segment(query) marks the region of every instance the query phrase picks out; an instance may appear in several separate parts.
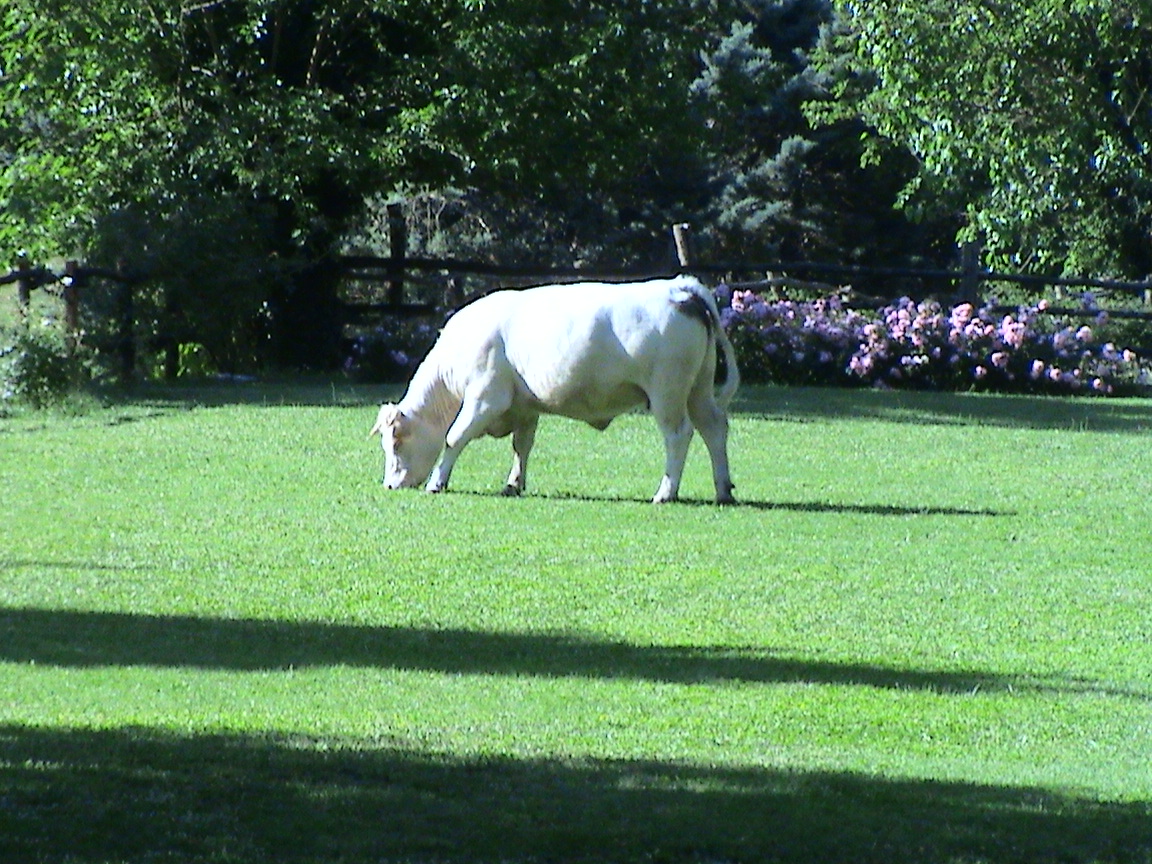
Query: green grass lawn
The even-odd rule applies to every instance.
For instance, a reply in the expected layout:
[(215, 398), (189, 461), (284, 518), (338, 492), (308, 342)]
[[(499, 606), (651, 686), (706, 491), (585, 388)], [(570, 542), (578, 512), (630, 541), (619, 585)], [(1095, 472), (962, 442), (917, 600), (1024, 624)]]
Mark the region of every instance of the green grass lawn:
[(508, 441), (479, 441), (462, 456), (448, 495), (382, 489), (380, 448), (365, 440), (382, 389), (253, 385), (143, 390), (135, 401), (75, 415), (35, 414), (0, 419), (0, 862), (375, 862), (1152, 861), (1152, 402), (745, 388), (734, 407), (731, 447), (739, 507), (715, 508), (704, 447), (695, 441), (678, 505), (650, 506), (663, 453), (652, 419), (626, 415), (603, 434), (559, 418), (542, 421), (528, 496), (498, 497), (511, 460)]

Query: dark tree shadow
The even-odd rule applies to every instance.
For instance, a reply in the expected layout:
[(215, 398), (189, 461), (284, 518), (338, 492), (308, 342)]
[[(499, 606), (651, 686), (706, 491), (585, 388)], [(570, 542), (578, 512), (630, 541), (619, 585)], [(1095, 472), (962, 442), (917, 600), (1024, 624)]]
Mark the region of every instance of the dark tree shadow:
[(281, 376), (269, 378), (242, 378), (226, 380), (193, 380), (173, 382), (142, 382), (127, 390), (110, 389), (104, 395), (111, 403), (155, 409), (153, 416), (161, 416), (168, 411), (200, 407), (206, 408), (243, 405), (270, 407), (341, 407), (366, 409), (383, 401), (397, 398), (404, 391), (401, 384), (357, 384), (346, 379), (317, 376)]
[(1129, 434), (1146, 434), (1152, 430), (1152, 402), (1146, 401), (967, 393), (855, 389), (749, 386), (741, 389), (732, 407), (734, 414), (788, 422), (869, 418), (887, 422), (928, 425), (1013, 427), (1046, 430), (1083, 430)]
[[(869, 418), (890, 422), (929, 425), (1002, 426), (1039, 429), (1079, 429), (1143, 435), (1152, 430), (1152, 402), (1146, 401), (941, 392), (744, 385), (731, 408), (732, 414), (789, 422)], [(404, 384), (357, 384), (341, 379), (290, 377), (264, 380), (212, 381), (140, 384), (128, 392), (110, 392), (106, 398), (117, 404), (152, 410), (122, 423), (193, 407), (218, 407), (231, 405), (341, 407), (367, 411), (381, 402), (401, 397)]]
[(751, 646), (646, 646), (563, 633), (516, 633), (470, 630), (352, 625), (318, 622), (206, 618), (0, 607), (0, 661), (66, 667), (133, 666), (209, 668), (244, 671), (281, 670), (342, 665), (459, 674), (525, 675), (543, 677), (624, 678), (671, 683), (725, 682), (754, 683), (811, 683), (950, 693), (1011, 690), (1098, 694), (1152, 701), (1152, 693), (1101, 681), (1076, 678), (1010, 675), (979, 670), (910, 669), (869, 664), (828, 662), (795, 656), (771, 648)]
[(521, 759), (501, 756), (465, 758), (414, 751), (385, 743), (224, 734), (187, 736), (150, 729), (99, 730), (47, 729), (0, 726), (0, 861), (54, 864), (115, 861), (264, 862), (366, 862), (432, 861), (454, 864), (478, 862), (877, 862), (1129, 862), (1145, 864), (1152, 853), (1152, 806), (1148, 802), (1106, 803), (1038, 789), (890, 779), (851, 774), (701, 766), (657, 761)]

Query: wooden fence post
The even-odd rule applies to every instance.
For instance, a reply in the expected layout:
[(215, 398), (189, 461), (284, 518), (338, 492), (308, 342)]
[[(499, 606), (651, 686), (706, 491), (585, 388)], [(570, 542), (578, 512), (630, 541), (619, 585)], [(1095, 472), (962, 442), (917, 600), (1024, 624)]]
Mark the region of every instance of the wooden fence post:
[(118, 327), (117, 346), (120, 363), (120, 380), (123, 385), (131, 384), (134, 377), (136, 361), (136, 347), (134, 331), (134, 287), (127, 271), (127, 263), (123, 258), (116, 261), (116, 270), (119, 281), (117, 291), (117, 307)]
[[(389, 237), (390, 257), (395, 261), (401, 261), (406, 258), (407, 244), (407, 231), (403, 205), (399, 203), (387, 204), (386, 210), (389, 229)], [(404, 295), (404, 269), (402, 265), (395, 265), (394, 269), (390, 269), (387, 296), (388, 303), (398, 306), (402, 304)]]
[(679, 267), (684, 268), (690, 266), (691, 262), (690, 237), (690, 230), (691, 226), (687, 223), (676, 223), (672, 226)]
[(64, 321), (66, 334), (65, 338), (69, 351), (74, 351), (78, 347), (80, 327), (79, 303), (80, 295), (80, 282), (81, 276), (78, 262), (73, 260), (65, 263), (65, 277), (63, 281)]
[(180, 308), (171, 286), (166, 289), (163, 311), (163, 328), (167, 331), (163, 339), (164, 367), (164, 376), (166, 381), (174, 381), (178, 379), (180, 370), (180, 345), (178, 329), (178, 321), (180, 317)]
[(30, 263), (26, 254), (21, 252), (17, 260), (17, 270), (21, 274), (16, 283), (17, 287), (18, 309), (21, 325), (27, 327), (29, 322), (30, 308), (30, 300), (32, 284), (28, 274), (30, 270)]
[(959, 286), (959, 298), (963, 301), (977, 303), (980, 298), (980, 290), (982, 271), (981, 266), (982, 244), (977, 241), (968, 241), (961, 245), (960, 253), (961, 269), (962, 273)]

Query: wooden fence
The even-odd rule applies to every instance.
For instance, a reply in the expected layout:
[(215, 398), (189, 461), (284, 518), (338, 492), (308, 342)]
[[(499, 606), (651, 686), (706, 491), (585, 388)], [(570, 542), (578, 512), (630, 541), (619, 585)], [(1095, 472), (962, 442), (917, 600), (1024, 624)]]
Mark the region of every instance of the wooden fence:
[[(348, 277), (389, 283), (387, 303), (357, 305), (358, 312), (422, 314), (429, 307), (403, 304), (403, 287), (409, 273), (438, 273), (450, 280), (455, 275), (479, 275), (500, 279), (505, 287), (524, 287), (545, 282), (587, 280), (612, 282), (663, 276), (685, 271), (710, 281), (722, 281), (733, 288), (746, 290), (769, 289), (838, 292), (848, 279), (897, 279), (950, 285), (952, 290), (941, 292), (957, 302), (982, 302), (982, 286), (990, 284), (1011, 284), (1029, 288), (1086, 289), (1131, 296), (1135, 303), (1152, 308), (1152, 279), (1136, 282), (1080, 277), (1066, 277), (1005, 273), (981, 268), (979, 248), (972, 243), (961, 249), (959, 269), (924, 269), (846, 265), (816, 262), (779, 260), (758, 262), (702, 263), (693, 259), (690, 231), (685, 223), (672, 226), (676, 260), (663, 267), (601, 270), (530, 266), (506, 266), (489, 262), (396, 255), (397, 247), (389, 257), (346, 256), (340, 260)], [(888, 305), (895, 297), (858, 295), (854, 303), (860, 307)], [(1152, 310), (1115, 310), (1112, 317), (1152, 321)], [(1050, 313), (1089, 318), (1097, 313), (1075, 307), (1050, 307)], [(737, 278), (757, 273), (753, 279)]]
[[(363, 324), (389, 316), (427, 316), (458, 305), (466, 299), (457, 287), (459, 278), (470, 275), (494, 278), (503, 287), (522, 287), (554, 281), (625, 281), (686, 272), (739, 289), (820, 292), (836, 292), (849, 280), (898, 279), (951, 286), (943, 295), (956, 302), (981, 300), (981, 286), (1000, 283), (1036, 288), (1089, 289), (1112, 295), (1126, 295), (1144, 309), (1113, 309), (1107, 313), (1112, 318), (1152, 321), (1152, 281), (1134, 282), (993, 272), (980, 267), (978, 250), (963, 249), (960, 269), (924, 269), (860, 266), (800, 261), (701, 263), (692, 259), (690, 231), (684, 223), (673, 226), (674, 257), (664, 267), (596, 270), (543, 266), (507, 266), (485, 261), (406, 256), (404, 247), (406, 238), (401, 214), (389, 212), (394, 234), (389, 257), (345, 256), (336, 260), (344, 278), (385, 283), (385, 303), (344, 303), (344, 323)], [(124, 261), (113, 269), (83, 266), (70, 260), (61, 274), (33, 265), (21, 256), (12, 271), (0, 277), (0, 286), (16, 283), (19, 314), (26, 319), (33, 290), (57, 285), (64, 304), (64, 322), (69, 341), (78, 338), (81, 295), (94, 278), (116, 284), (114, 343), (121, 379), (130, 381), (136, 365), (135, 288), (151, 279), (145, 274), (134, 274)], [(445, 296), (437, 302), (408, 302), (405, 289), (411, 275), (431, 274), (444, 281)], [(1049, 306), (1047, 313), (1067, 317), (1094, 317), (1099, 313), (1083, 306)], [(854, 294), (848, 305), (879, 308), (893, 301), (893, 297)], [(1152, 357), (1152, 344), (1131, 346)], [(1007, 312), (1016, 308), (1003, 306), (992, 308)], [(170, 363), (175, 363), (175, 350), (170, 351)]]

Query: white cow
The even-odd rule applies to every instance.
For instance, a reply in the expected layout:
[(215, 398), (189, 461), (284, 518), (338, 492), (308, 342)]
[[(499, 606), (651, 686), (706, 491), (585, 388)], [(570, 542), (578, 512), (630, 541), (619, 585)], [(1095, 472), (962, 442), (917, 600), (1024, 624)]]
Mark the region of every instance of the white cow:
[[(618, 414), (647, 405), (660, 428), (665, 441), (665, 471), (653, 502), (675, 501), (694, 426), (701, 434), (710, 453), (717, 503), (733, 502), (727, 451), (728, 422), (725, 409), (740, 384), (733, 347), (723, 329), (713, 295), (693, 277), (683, 277), (626, 284), (585, 283), (495, 292), (461, 309), (446, 324), (433, 348), (417, 369), (401, 402), (383, 405), (368, 437), (379, 432), (386, 459), (384, 482), (390, 489), (424, 484), (430, 493), (446, 489), (456, 460), (469, 441), (484, 434), (501, 437), (511, 434), (515, 459), (504, 493), (515, 496), (525, 489), (527, 463), (541, 413), (556, 414), (584, 421), (603, 431)], [(717, 394), (714, 384), (718, 346), (723, 353), (726, 377)]]

